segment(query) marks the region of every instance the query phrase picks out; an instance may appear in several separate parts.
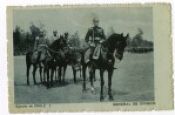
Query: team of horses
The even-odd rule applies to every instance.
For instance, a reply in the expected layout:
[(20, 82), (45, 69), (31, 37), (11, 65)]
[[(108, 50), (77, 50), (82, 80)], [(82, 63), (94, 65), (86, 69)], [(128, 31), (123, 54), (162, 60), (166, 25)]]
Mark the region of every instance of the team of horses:
[(103, 92), (104, 82), (104, 77), (103, 75), (106, 70), (108, 73), (108, 90), (109, 100), (113, 100), (112, 91), (112, 77), (114, 69), (115, 59), (116, 58), (122, 61), (124, 50), (127, 44), (127, 39), (129, 35), (128, 33), (125, 37), (123, 34), (124, 33), (120, 34), (115, 33), (109, 36), (101, 45), (100, 54), (99, 59), (95, 60), (91, 58), (89, 62), (87, 64), (84, 59), (85, 53), (88, 49), (88, 48), (83, 49), (74, 47), (69, 47), (68, 42), (68, 33), (64, 33), (66, 34), (62, 35), (49, 46), (41, 46), (40, 50), (35, 57), (33, 56), (36, 51), (27, 52), (26, 56), (27, 76), (27, 82), (28, 86), (30, 84), (29, 79), (29, 74), (30, 68), (33, 64), (33, 80), (35, 85), (36, 81), (35, 76), (37, 68), (39, 68), (40, 74), (40, 79), (41, 83), (45, 83), (48, 88), (52, 86), (53, 85), (53, 81), (54, 73), (58, 73), (57, 76), (59, 83), (65, 83), (65, 78), (66, 70), (68, 65), (72, 66), (74, 83), (75, 82), (76, 84), (76, 74), (77, 70), (80, 70), (80, 77), (82, 72), (83, 86), (82, 90), (83, 92), (87, 90), (86, 85), (87, 78), (86, 77), (86, 73), (88, 67), (88, 69), (90, 82), (91, 86), (91, 90), (94, 91), (94, 86), (95, 72), (98, 68), (100, 71), (100, 78), (101, 88), (100, 97), (100, 101), (104, 100)]

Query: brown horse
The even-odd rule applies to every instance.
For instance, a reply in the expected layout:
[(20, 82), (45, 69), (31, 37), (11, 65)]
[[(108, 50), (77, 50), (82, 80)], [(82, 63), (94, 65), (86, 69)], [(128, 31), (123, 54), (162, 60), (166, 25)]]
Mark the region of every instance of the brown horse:
[(39, 67), (40, 73), (40, 79), (41, 83), (43, 81), (42, 78), (43, 63), (46, 58), (47, 54), (47, 46), (43, 45), (44, 46), (39, 46), (39, 49), (41, 50), (37, 51), (38, 50), (27, 52), (26, 54), (26, 58), (27, 74), (27, 85), (31, 84), (30, 83), (29, 81), (30, 71), (31, 66), (33, 65), (33, 80), (35, 85), (37, 83), (36, 80), (35, 76), (37, 68)]
[[(69, 65), (71, 66), (73, 71), (74, 81), (76, 84), (76, 75), (77, 71), (80, 71), (80, 78), (81, 76), (81, 71), (82, 51), (84, 51), (80, 48), (74, 47), (69, 47), (68, 44), (68, 33), (65, 33), (64, 36), (59, 36), (61, 37), (57, 40), (53, 42), (49, 48), (52, 49), (51, 52), (53, 59), (54, 57), (54, 62), (56, 66), (57, 67), (59, 68), (58, 71), (59, 82), (62, 83), (66, 82), (65, 81), (65, 77), (67, 66)], [(53, 80), (53, 70), (52, 72), (51, 77)]]
[(82, 75), (81, 72), (82, 74), (82, 57), (84, 50), (82, 48), (76, 47), (69, 47), (68, 49), (68, 53), (66, 55), (66, 59), (68, 60), (67, 63), (69, 65), (72, 67), (73, 75), (74, 83), (78, 82), (77, 81), (76, 77), (77, 71), (80, 71), (80, 79)]
[[(114, 69), (115, 58), (115, 57), (122, 61), (123, 55), (123, 53), (125, 48), (127, 44), (127, 39), (129, 35), (128, 33), (127, 36), (124, 37), (123, 34), (118, 34), (114, 33), (106, 40), (101, 44), (101, 48), (99, 60), (98, 58), (97, 60), (91, 59), (89, 63), (85, 63), (83, 60), (83, 91), (87, 90), (86, 89), (86, 69), (88, 66), (89, 71), (91, 86), (92, 91), (94, 90), (94, 86), (93, 81), (95, 80), (93, 80), (95, 76), (95, 70), (98, 69), (100, 70), (101, 89), (100, 97), (100, 101), (104, 100), (103, 91), (104, 82), (104, 78), (103, 75), (105, 70), (107, 70), (108, 74), (108, 90), (109, 100), (113, 100), (112, 91), (111, 93), (112, 77)], [(115, 56), (114, 58), (114, 54)]]
[[(27, 74), (27, 82), (28, 86), (30, 84), (29, 80), (29, 76), (30, 72), (29, 72), (32, 65), (33, 65), (33, 76), (34, 84), (36, 84), (36, 80), (35, 76), (37, 68), (39, 67), (40, 73), (40, 79), (41, 83), (46, 81), (45, 73), (46, 74), (47, 72), (47, 84), (49, 81), (49, 70), (53, 71), (51, 73), (52, 75), (55, 69), (56, 71), (56, 66), (55, 57), (57, 60), (57, 65), (58, 63), (58, 59), (60, 63), (62, 60), (59, 59), (64, 59), (64, 54), (61, 49), (66, 45), (66, 41), (64, 37), (62, 36), (60, 36), (60, 38), (54, 41), (49, 47), (46, 45), (40, 45), (37, 50), (31, 51), (26, 53), (26, 58)], [(66, 37), (69, 34), (65, 34)], [(53, 81), (52, 78), (51, 76), (51, 81)], [(44, 68), (44, 73), (43, 71)]]
[[(65, 73), (67, 66), (67, 64), (66, 55), (68, 51), (67, 46), (67, 38), (68, 34), (66, 32), (64, 36), (62, 35), (58, 38), (60, 39), (55, 40), (48, 48), (49, 54), (50, 52), (51, 57), (50, 59), (45, 61), (45, 68), (47, 69), (45, 69), (47, 73), (47, 87), (50, 87), (50, 77), (51, 79), (51, 85), (53, 85), (53, 76), (55, 71), (56, 73), (56, 69), (58, 66), (58, 76), (59, 82), (63, 81), (64, 82), (65, 77)], [(49, 70), (51, 70), (51, 76), (49, 71)]]

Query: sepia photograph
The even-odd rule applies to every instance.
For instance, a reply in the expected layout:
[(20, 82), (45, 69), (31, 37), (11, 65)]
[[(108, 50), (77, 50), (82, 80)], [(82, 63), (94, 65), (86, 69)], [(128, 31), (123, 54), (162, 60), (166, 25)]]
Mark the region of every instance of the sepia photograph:
[(11, 49), (13, 66), (13, 79), (9, 82), (12, 86), (10, 92), (13, 91), (13, 102), (18, 109), (23, 105), (32, 104), (44, 107), (44, 104), (86, 104), (96, 103), (98, 104), (113, 103), (113, 106), (135, 105), (139, 104), (156, 105), (155, 73), (155, 59), (157, 56), (155, 52), (155, 48), (158, 49), (155, 45), (154, 16), (153, 6), (149, 5), (143, 7), (138, 5), (130, 7), (126, 6), (121, 7), (111, 6), (110, 7), (96, 6), (49, 7), (11, 7), (10, 20), (11, 18), (11, 26), (10, 30), (12, 34), (10, 39), (12, 47)]
[[(13, 27), (14, 67), (15, 77), (14, 75), (15, 101), (17, 103), (58, 103), (87, 102), (93, 102), (105, 100), (107, 99), (117, 101), (154, 101), (154, 72), (153, 49), (153, 40), (152, 13), (152, 8), (101, 8), (90, 8), (66, 9), (29, 10), (14, 10), (13, 17)], [(77, 74), (82, 71), (84, 73)]]

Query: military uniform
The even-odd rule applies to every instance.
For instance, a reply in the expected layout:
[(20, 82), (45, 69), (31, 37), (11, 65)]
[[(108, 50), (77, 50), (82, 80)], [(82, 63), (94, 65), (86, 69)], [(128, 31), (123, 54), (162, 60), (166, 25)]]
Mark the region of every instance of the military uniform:
[(107, 38), (105, 36), (104, 31), (101, 27), (95, 26), (90, 28), (89, 29), (86, 35), (85, 40), (88, 44), (89, 45), (89, 49), (86, 51), (85, 56), (85, 62), (87, 63), (91, 58), (96, 59), (98, 59), (100, 53), (101, 41), (103, 41)]
[(89, 28), (89, 29), (86, 35), (85, 40), (85, 41), (89, 43), (90, 47), (92, 45), (93, 46), (94, 44), (94, 48), (97, 44), (99, 44), (101, 40), (105, 40), (106, 38), (104, 34), (104, 30), (100, 27), (93, 27)]
[(34, 46), (34, 50), (39, 50), (41, 48), (39, 47), (46, 46), (46, 48), (48, 44), (48, 40), (46, 38), (42, 37), (36, 37)]
[(45, 59), (47, 51), (46, 48), (48, 44), (48, 40), (44, 37), (39, 36), (41, 37), (36, 37), (35, 40), (34, 47), (34, 51), (32, 57), (32, 62), (35, 63), (33, 62), (37, 61), (39, 54), (40, 56), (39, 61), (43, 61)]

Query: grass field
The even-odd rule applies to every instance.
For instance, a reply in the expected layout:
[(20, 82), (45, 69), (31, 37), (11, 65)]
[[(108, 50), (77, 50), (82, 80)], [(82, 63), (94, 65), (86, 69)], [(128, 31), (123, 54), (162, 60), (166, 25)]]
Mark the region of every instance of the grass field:
[[(14, 59), (14, 82), (15, 103), (19, 104), (20, 103), (70, 103), (77, 102), (75, 103), (84, 102), (99, 102), (100, 92), (100, 82), (99, 71), (97, 70), (96, 72), (97, 80), (95, 83), (95, 93), (91, 93), (91, 91), (87, 89), (87, 92), (82, 93), (82, 83), (81, 78), (77, 74), (78, 83), (74, 84), (73, 80), (73, 76), (72, 72), (71, 67), (68, 67), (66, 74), (66, 85), (57, 85), (52, 88), (48, 89), (44, 86), (40, 84), (36, 85), (33, 85), (32, 69), (31, 68), (30, 77), (30, 86), (26, 86), (26, 71), (25, 56), (15, 56)], [(126, 53), (125, 53), (122, 61), (119, 65), (119, 69), (116, 69), (113, 76), (112, 87), (112, 92), (114, 97), (114, 101), (118, 102), (133, 101), (150, 101), (154, 100), (154, 68), (153, 53), (138, 54)], [(105, 88), (104, 92), (105, 96), (105, 101), (108, 101), (107, 90), (107, 77), (105, 77)], [(39, 75), (39, 71), (37, 71), (36, 79), (38, 83), (39, 81), (40, 83)], [(91, 83), (87, 82), (87, 88), (90, 88), (90, 84)], [(107, 75), (106, 73), (105, 76)]]

